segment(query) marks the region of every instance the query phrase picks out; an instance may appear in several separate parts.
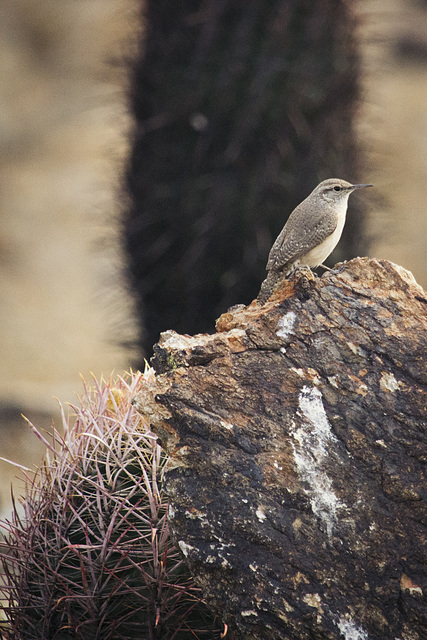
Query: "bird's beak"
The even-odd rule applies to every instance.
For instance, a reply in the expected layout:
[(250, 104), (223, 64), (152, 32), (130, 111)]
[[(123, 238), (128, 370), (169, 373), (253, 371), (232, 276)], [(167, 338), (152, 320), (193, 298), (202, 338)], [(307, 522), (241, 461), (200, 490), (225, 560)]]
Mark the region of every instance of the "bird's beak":
[(361, 188), (369, 187), (373, 187), (373, 185), (371, 184), (356, 184), (351, 186), (353, 190)]

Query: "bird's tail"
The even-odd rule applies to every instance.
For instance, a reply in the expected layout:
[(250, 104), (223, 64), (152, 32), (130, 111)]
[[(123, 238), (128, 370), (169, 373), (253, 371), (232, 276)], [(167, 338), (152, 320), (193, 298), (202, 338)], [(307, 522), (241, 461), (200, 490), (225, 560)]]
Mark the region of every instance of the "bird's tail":
[(262, 283), (257, 299), (258, 304), (263, 305), (269, 298), (273, 292), (278, 282), (282, 275), (282, 270), (272, 269), (268, 271), (267, 276)]

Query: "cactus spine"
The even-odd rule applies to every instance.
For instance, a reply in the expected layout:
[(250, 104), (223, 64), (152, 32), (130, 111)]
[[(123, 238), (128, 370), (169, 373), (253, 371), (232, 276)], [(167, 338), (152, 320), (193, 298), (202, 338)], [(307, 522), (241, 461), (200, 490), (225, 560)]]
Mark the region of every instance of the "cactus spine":
[(220, 632), (194, 584), (177, 548), (170, 539), (167, 517), (168, 503), (162, 491), (162, 474), (167, 461), (149, 428), (132, 406), (132, 401), (141, 386), (149, 383), (152, 373), (148, 368), (144, 374), (134, 373), (114, 381), (98, 383), (91, 389), (87, 389), (79, 403), (71, 407), (74, 416), (66, 415), (61, 406), (64, 435), (54, 429), (51, 441), (32, 425), (33, 431), (46, 443), (47, 458), (33, 479), (28, 476), (21, 509), (15, 505), (11, 521), (2, 524), (6, 534), (2, 544), (3, 590), (8, 602), (4, 608), (7, 620), (2, 623), (1, 636), (9, 640), (68, 640), (156, 639), (173, 640), (220, 638)]

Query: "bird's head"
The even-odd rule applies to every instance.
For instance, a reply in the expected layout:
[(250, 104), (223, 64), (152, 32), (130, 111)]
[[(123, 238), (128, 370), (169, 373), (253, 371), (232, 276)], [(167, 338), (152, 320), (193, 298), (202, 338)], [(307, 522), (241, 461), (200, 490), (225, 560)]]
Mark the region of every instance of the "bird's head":
[(317, 195), (328, 202), (333, 203), (337, 203), (346, 202), (350, 194), (356, 189), (374, 186), (370, 184), (352, 184), (344, 180), (336, 178), (332, 178), (323, 181), (316, 187), (312, 193), (312, 195)]

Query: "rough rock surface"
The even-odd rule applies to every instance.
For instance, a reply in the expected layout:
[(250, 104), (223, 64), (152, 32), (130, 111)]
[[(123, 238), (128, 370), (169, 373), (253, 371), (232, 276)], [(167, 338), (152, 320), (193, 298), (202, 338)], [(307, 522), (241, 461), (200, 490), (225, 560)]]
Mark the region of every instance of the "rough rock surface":
[(172, 459), (165, 481), (171, 504), (170, 517), (171, 527), (209, 605), (221, 614), (232, 638), (312, 640), (424, 640), (427, 636), (427, 511), (426, 507), (427, 417), (427, 295), (408, 272), (387, 261), (355, 259), (316, 279), (310, 274), (285, 281), (264, 306), (235, 307), (219, 318), (215, 335), (182, 336), (167, 331), (155, 349), (153, 363), (156, 373), (138, 398), (138, 409), (150, 417), (152, 426)]

